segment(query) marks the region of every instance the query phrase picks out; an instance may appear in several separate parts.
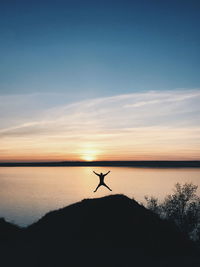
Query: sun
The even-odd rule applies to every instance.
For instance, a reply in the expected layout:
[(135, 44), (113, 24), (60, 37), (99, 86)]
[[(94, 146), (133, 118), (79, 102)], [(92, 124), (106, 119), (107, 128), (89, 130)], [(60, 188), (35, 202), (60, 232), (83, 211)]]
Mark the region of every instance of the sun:
[(90, 155), (84, 155), (82, 158), (86, 161), (94, 161), (96, 158), (94, 156)]
[(95, 150), (87, 150), (83, 152), (81, 156), (81, 160), (82, 159), (85, 161), (95, 161), (97, 158), (98, 152)]

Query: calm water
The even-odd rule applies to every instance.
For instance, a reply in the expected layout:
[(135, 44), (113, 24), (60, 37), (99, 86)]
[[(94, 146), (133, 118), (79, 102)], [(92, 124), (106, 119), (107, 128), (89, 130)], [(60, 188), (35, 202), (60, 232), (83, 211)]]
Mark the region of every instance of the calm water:
[(30, 224), (37, 220), (47, 212), (54, 209), (60, 208), (85, 198), (102, 197), (111, 193), (104, 187), (100, 187), (97, 193), (92, 193), (98, 183), (98, 177), (92, 173), (93, 168), (96, 172), (106, 172), (111, 169), (111, 173), (105, 178), (105, 182), (113, 189), (113, 194), (122, 193), (130, 197), (134, 197), (137, 201), (144, 201), (144, 195), (153, 195), (162, 200), (166, 194), (171, 193), (176, 182), (192, 182), (197, 185), (199, 185), (199, 189), (198, 193), (200, 194), (200, 169), (161, 169), (113, 167), (114, 168), (88, 167), (0, 167), (0, 217), (5, 217), (7, 220), (23, 226)]

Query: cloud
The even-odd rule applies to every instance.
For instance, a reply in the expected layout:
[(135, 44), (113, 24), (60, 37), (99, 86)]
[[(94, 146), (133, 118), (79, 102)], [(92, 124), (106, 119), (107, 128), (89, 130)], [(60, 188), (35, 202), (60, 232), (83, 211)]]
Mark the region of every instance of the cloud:
[[(6, 118), (6, 123), (1, 123), (0, 134), (0, 144), (1, 148), (7, 151), (8, 157), (12, 155), (20, 155), (17, 151), (21, 147), (21, 154), (41, 154), (47, 157), (55, 155), (65, 158), (65, 154), (77, 158), (85, 146), (91, 147), (98, 150), (102, 158), (110, 157), (115, 158), (133, 159), (141, 157), (188, 158), (199, 158), (200, 154), (200, 128), (199, 124), (200, 120), (200, 90), (196, 90), (153, 91), (141, 93), (136, 93), (93, 99), (86, 100), (64, 105), (60, 105), (49, 108), (42, 109), (42, 105), (40, 105), (40, 110), (36, 112), (33, 108), (28, 117), (24, 117), (25, 110), (21, 106), (17, 116), (17, 120), (13, 121), (12, 116), (8, 116), (1, 118), (2, 122)], [(13, 99), (10, 103), (7, 100), (6, 107), (14, 112)], [(20, 104), (26, 103), (26, 107), (32, 98), (23, 96), (23, 100)], [(9, 127), (1, 127), (5, 125)]]

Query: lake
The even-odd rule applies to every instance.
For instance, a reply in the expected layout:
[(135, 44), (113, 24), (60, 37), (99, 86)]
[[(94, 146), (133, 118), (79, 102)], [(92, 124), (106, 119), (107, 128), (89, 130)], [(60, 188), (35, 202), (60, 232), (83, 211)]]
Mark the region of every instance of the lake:
[[(155, 168), (103, 167), (0, 167), (0, 217), (4, 217), (8, 221), (24, 226), (28, 225), (36, 221), (42, 216), (49, 211), (63, 207), (86, 198), (102, 197), (111, 193), (115, 194), (122, 193), (140, 202), (144, 201), (144, 196), (146, 195), (158, 197), (161, 200), (168, 194), (173, 192), (174, 185), (178, 182), (182, 183), (191, 182), (199, 186), (198, 191), (200, 195), (200, 169), (186, 168), (159, 169)], [(111, 192), (105, 187), (100, 187), (96, 193), (93, 192), (99, 182), (99, 178), (91, 171), (106, 173), (109, 169), (111, 172), (105, 179), (106, 184), (114, 190)]]

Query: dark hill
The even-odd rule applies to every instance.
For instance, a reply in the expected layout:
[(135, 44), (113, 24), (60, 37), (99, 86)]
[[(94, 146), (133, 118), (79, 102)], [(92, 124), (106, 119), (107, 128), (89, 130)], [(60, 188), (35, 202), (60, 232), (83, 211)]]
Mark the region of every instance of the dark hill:
[(19, 241), (11, 245), (15, 261), (15, 265), (11, 260), (10, 266), (115, 266), (154, 266), (193, 266), (200, 266), (196, 254), (196, 247), (172, 224), (166, 221), (162, 220), (156, 215), (139, 204), (135, 201), (123, 195), (113, 195), (97, 199), (87, 199), (62, 209), (50, 212), (37, 222), (25, 229)]
[(48, 213), (40, 220), (28, 228), (28, 231), (34, 235), (46, 238), (64, 240), (69, 239), (77, 242), (92, 243), (97, 246), (104, 243), (104, 246), (135, 247), (133, 248), (149, 251), (150, 249), (155, 250), (165, 253), (166, 249), (172, 253), (180, 251), (187, 250), (191, 247), (191, 243), (182, 235), (174, 225), (162, 220), (156, 215), (134, 201), (123, 195), (112, 195), (103, 198), (95, 199), (87, 199), (62, 209)]
[(0, 242), (2, 242), (6, 240), (13, 239), (14, 237), (16, 238), (21, 232), (21, 228), (20, 228), (17, 226), (13, 224), (6, 221), (5, 220), (4, 218), (0, 218)]

